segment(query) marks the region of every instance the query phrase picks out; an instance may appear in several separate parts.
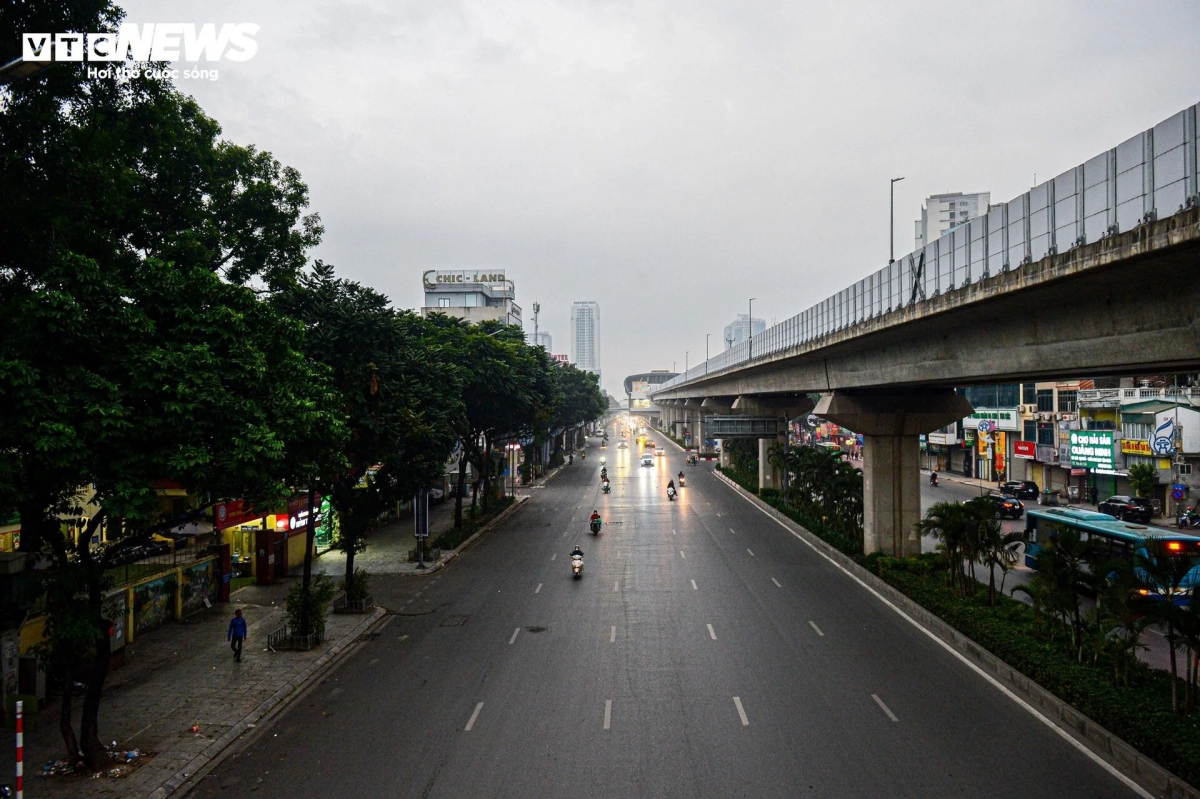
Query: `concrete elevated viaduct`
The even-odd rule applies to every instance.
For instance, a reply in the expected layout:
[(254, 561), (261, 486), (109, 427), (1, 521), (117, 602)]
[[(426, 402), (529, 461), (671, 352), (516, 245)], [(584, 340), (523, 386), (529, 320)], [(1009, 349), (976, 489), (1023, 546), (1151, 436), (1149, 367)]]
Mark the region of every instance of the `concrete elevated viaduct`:
[(912, 528), (919, 519), (919, 436), (970, 414), (973, 409), (952, 388), (975, 383), (1020, 382), (1045, 377), (1086, 377), (1200, 370), (1200, 209), (1192, 207), (1170, 217), (1011, 269), (800, 342), (766, 345), (740, 362), (700, 371), (700, 366), (652, 393), (654, 402), (664, 408), (666, 423), (685, 416), (698, 427), (706, 411), (802, 406), (795, 398), (819, 392), (815, 413), (864, 435), (865, 549), (902, 555), (919, 551), (920, 543)]

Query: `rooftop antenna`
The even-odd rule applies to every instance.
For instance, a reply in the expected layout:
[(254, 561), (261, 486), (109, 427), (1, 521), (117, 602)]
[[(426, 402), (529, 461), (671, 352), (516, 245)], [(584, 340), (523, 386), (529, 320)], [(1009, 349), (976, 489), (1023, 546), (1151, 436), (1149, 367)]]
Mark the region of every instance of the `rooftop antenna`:
[(534, 338), (532, 343), (534, 347), (539, 346), (538, 333), (538, 315), (540, 311), (540, 304), (535, 300), (532, 306), (534, 325)]

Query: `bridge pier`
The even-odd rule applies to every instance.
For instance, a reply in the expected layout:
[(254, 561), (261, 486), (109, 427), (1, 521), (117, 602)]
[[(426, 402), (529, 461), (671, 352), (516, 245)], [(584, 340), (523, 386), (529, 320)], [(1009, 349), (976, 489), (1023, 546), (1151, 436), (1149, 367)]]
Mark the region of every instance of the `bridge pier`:
[(971, 415), (973, 408), (965, 398), (951, 391), (930, 390), (888, 394), (852, 394), (837, 392), (823, 396), (814, 410), (815, 414), (863, 435), (864, 553), (882, 552), (897, 557), (921, 553), (921, 542), (915, 528), (921, 518), (920, 495), (919, 436)]

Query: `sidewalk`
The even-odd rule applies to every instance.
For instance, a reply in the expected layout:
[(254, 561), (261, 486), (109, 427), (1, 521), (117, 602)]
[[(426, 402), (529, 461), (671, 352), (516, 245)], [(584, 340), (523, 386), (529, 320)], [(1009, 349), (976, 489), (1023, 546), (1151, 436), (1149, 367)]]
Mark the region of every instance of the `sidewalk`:
[[(87, 775), (42, 777), (43, 766), (64, 756), (56, 706), (27, 719), (25, 737), (26, 795), (35, 799), (78, 799), (82, 797), (145, 797), (164, 799), (200, 769), (204, 769), (243, 733), (283, 705), (343, 653), (384, 614), (382, 610), (366, 615), (330, 615), (326, 625), (326, 641), (311, 652), (266, 652), (266, 636), (283, 624), (283, 601), (295, 578), (275, 586), (246, 588), (236, 593), (229, 605), (219, 605), (188, 618), (185, 623), (165, 625), (127, 646), (125, 666), (110, 672), (100, 714), (101, 739), (106, 742), (116, 741), (122, 751), (139, 750), (142, 754), (133, 761), (141, 765), (124, 778), (91, 778)], [(250, 624), (242, 663), (235, 663), (225, 637), (229, 617), (240, 607)], [(75, 697), (75, 728), (78, 732), (80, 697)]]

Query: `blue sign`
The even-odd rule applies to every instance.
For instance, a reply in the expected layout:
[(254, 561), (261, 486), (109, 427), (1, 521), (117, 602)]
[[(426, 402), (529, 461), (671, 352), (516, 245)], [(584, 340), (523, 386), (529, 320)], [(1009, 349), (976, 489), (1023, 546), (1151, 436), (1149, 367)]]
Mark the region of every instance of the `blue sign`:
[(1186, 486), (1183, 484), (1172, 484), (1171, 498), (1175, 501), (1180, 501), (1184, 499), (1186, 494)]

